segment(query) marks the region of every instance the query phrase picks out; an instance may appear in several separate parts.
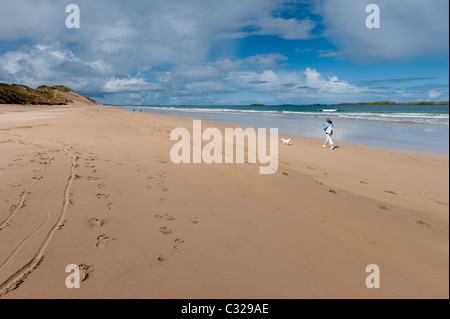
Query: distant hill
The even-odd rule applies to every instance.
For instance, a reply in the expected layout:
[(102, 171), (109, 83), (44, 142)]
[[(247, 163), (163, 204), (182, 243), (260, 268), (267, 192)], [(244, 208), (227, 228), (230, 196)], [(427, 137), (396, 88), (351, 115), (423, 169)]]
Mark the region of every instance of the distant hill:
[(388, 101), (383, 101), (379, 102), (374, 102), (354, 103), (346, 103), (334, 104), (337, 105), (447, 105), (450, 103), (448, 102), (441, 102), (425, 101), (415, 102), (399, 103)]
[(23, 85), (14, 84), (12, 85), (0, 83), (0, 104), (16, 104), (39, 105), (67, 105), (76, 102), (91, 104), (99, 104), (94, 100), (80, 95), (71, 89), (63, 86), (41, 86), (36, 89), (33, 89)]

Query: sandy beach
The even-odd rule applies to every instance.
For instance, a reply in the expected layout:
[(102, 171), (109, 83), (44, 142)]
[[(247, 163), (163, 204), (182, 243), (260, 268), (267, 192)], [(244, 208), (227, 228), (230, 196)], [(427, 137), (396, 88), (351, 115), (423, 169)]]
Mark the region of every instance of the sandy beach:
[[(192, 119), (157, 114), (132, 112), (113, 107), (76, 103), (69, 107), (0, 106), (0, 288), (1, 298), (327, 298), (449, 298), (449, 157), (366, 148), (342, 144), (333, 152), (322, 148), (320, 140), (293, 137), (291, 146), (279, 145), (279, 166), (276, 175), (259, 175), (259, 164), (173, 164), (170, 159), (170, 132), (177, 127), (192, 128)], [(66, 289), (66, 267), (71, 264), (81, 265), (85, 276), (80, 289)], [(368, 289), (365, 284), (368, 264), (378, 264), (381, 274), (381, 289)], [(223, 129), (229, 124), (205, 123)]]

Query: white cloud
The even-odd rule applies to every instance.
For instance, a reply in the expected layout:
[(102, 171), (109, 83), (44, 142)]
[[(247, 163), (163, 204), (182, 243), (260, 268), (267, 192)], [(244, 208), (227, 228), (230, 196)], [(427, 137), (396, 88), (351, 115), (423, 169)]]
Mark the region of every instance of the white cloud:
[(121, 79), (113, 79), (107, 82), (103, 87), (104, 92), (113, 93), (122, 92), (145, 91), (150, 91), (159, 90), (162, 88), (158, 85), (153, 83), (148, 83), (145, 79), (141, 78), (133, 78), (129, 78)]
[[(31, 0), (16, 1), (5, 1), (0, 12), (0, 41), (25, 41), (23, 45), (11, 47), (6, 53), (0, 55), (0, 81), (21, 83), (32, 86), (53, 83), (61, 83), (76, 89), (105, 92), (117, 92), (132, 87), (124, 79), (139, 72), (149, 72), (162, 81), (171, 81), (171, 87), (177, 88), (181, 81), (211, 81), (230, 70), (245, 69), (275, 68), (286, 58), (276, 53), (258, 55), (241, 60), (233, 58), (207, 62), (213, 40), (226, 38), (230, 34), (242, 33), (241, 37), (258, 34), (273, 35), (291, 39), (308, 38), (315, 23), (309, 20), (283, 19), (273, 13), (286, 7), (284, 0), (228, 0), (220, 1), (198, 0), (182, 0), (158, 1), (136, 0), (125, 6), (121, 0), (79, 0), (81, 19), (81, 28), (68, 30), (65, 26), (65, 3), (52, 0), (42, 0), (38, 2)], [(166, 65), (170, 68), (168, 73), (152, 71), (156, 66)], [(148, 84), (138, 82), (139, 88)], [(250, 27), (258, 28), (252, 31)]]
[(313, 38), (312, 31), (317, 25), (317, 23), (309, 19), (305, 19), (300, 21), (294, 18), (288, 19), (269, 17), (265, 17), (248, 23), (243, 26), (249, 30), (245, 31), (237, 31), (222, 35), (223, 38), (229, 37), (230, 38), (241, 38), (253, 35), (274, 35), (284, 39), (293, 40), (304, 40)]
[(437, 98), (441, 97), (442, 93), (434, 91), (435, 90), (432, 90), (428, 92), (428, 96), (432, 99), (439, 99)]
[(297, 72), (265, 70), (262, 72), (242, 72), (238, 71), (229, 73), (226, 79), (230, 85), (234, 85), (236, 89), (243, 88), (264, 94), (277, 96), (281, 99), (298, 99), (311, 98), (324, 100), (337, 95), (351, 97), (356, 94), (362, 94), (369, 89), (356, 87), (345, 81), (339, 80), (337, 76), (330, 76), (326, 81), (316, 69), (307, 68), (303, 73)]
[(54, 46), (46, 45), (37, 45), (30, 47), (23, 51), (10, 51), (0, 56), (0, 80), (6, 82), (23, 84), (34, 87), (44, 84), (64, 84), (76, 89), (82, 88), (88, 81), (88, 77), (93, 77), (94, 82), (99, 75), (98, 71), (107, 69), (103, 62), (99, 61), (87, 62), (74, 55), (70, 50), (59, 48), (57, 42)]
[(317, 89), (319, 92), (329, 94), (329, 93), (345, 95), (358, 94), (362, 92), (367, 89), (356, 87), (350, 84), (346, 81), (339, 80), (337, 76), (329, 76), (327, 80), (323, 79), (322, 75), (314, 69), (307, 68), (304, 73), (306, 77), (306, 86), (313, 89)]
[[(65, 27), (65, 2), (53, 0), (9, 0), (2, 3), (0, 14), (0, 82), (19, 83), (35, 87), (42, 84), (63, 84), (83, 92), (106, 93), (105, 101), (114, 94), (138, 103), (181, 101), (228, 101), (219, 94), (233, 92), (236, 104), (249, 96), (268, 99), (329, 99), (338, 96), (358, 99), (369, 91), (365, 88), (356, 87), (334, 75), (323, 74), (312, 68), (298, 70), (285, 68), (289, 61), (283, 54), (274, 52), (240, 58), (233, 56), (240, 51), (232, 46), (223, 47), (217, 60), (211, 60), (211, 49), (220, 39), (241, 38), (258, 35), (270, 35), (293, 40), (311, 39), (317, 23), (308, 18), (284, 18), (280, 13), (291, 5), (308, 2), (315, 6), (317, 14), (321, 15), (326, 28), (325, 36), (337, 46), (338, 52), (329, 52), (324, 55), (367, 60), (374, 58), (401, 59), (418, 55), (448, 52), (448, 4), (447, 0), (422, 1), (418, 0), (379, 0), (382, 17), (382, 29), (371, 33), (363, 26), (366, 17), (365, 6), (370, 0), (327, 0), (313, 1), (257, 0), (182, 0), (160, 1), (134, 0), (125, 6), (121, 0), (77, 0), (81, 10), (81, 29), (71, 31)], [(310, 49), (297, 50), (305, 52)]]
[(323, 22), (326, 28), (324, 34), (328, 39), (338, 47), (338, 52), (323, 53), (322, 56), (347, 58), (346, 59), (370, 61), (372, 59), (382, 59), (399, 60), (412, 59), (425, 56), (448, 55), (449, 39), (449, 0), (441, 0), (426, 1), (420, 0), (377, 0), (376, 3), (380, 9), (381, 29), (368, 29), (365, 24), (368, 14), (365, 10), (366, 6), (375, 2), (370, 0), (320, 0), (316, 4), (317, 11), (323, 18)]
[(307, 68), (305, 72), (304, 73), (306, 77), (306, 84), (314, 87), (320, 84), (320, 82), (322, 82), (320, 73), (318, 72), (314, 69)]

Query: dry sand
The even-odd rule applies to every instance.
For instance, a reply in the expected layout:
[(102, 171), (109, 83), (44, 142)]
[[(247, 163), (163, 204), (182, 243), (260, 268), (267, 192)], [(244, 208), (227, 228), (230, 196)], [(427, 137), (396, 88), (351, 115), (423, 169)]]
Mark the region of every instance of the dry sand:
[[(343, 145), (333, 152), (321, 147), (321, 140), (293, 138), (291, 147), (280, 145), (280, 166), (276, 175), (259, 175), (259, 164), (174, 165), (168, 154), (174, 142), (169, 141), (170, 131), (177, 127), (192, 128), (192, 120), (147, 113), (134, 113), (111, 107), (76, 104), (70, 107), (0, 106), (0, 286), (5, 298), (449, 298), (449, 157), (405, 153)], [(68, 264), (84, 265), (86, 277), (79, 289), (67, 289), (65, 285)], [(365, 268), (368, 264), (377, 264), (381, 271), (381, 289), (367, 289)]]

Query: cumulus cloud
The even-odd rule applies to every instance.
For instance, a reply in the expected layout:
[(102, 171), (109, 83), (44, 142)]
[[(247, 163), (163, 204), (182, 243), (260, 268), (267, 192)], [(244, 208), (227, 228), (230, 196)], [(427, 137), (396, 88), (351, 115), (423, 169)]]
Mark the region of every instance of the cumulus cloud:
[(145, 79), (141, 78), (133, 78), (129, 78), (121, 79), (113, 79), (107, 82), (103, 87), (103, 91), (110, 93), (124, 92), (143, 91), (150, 91), (161, 90), (161, 87), (159, 85), (152, 83), (148, 83)]
[(61, 48), (57, 43), (52, 46), (46, 45), (36, 45), (29, 47), (22, 51), (10, 51), (0, 56), (0, 72), (1, 80), (7, 82), (25, 84), (34, 87), (44, 84), (59, 84), (63, 83), (76, 89), (85, 88), (88, 84), (88, 79), (91, 78), (92, 82), (101, 81), (99, 74), (107, 74), (110, 70), (109, 65), (103, 61), (95, 61), (97, 60), (85, 61), (78, 57), (69, 50)]
[[(65, 28), (65, 7), (70, 1), (42, 0), (38, 2), (31, 0), (3, 2), (0, 14), (0, 40), (9, 43), (9, 50), (0, 56), (0, 81), (21, 83), (32, 86), (52, 82), (64, 83), (78, 89), (99, 90), (103, 92), (117, 92), (131, 86), (126, 78), (139, 72), (151, 72), (156, 76), (155, 67), (166, 65), (172, 69), (170, 74), (186, 81), (207, 81), (215, 78), (226, 69), (235, 69), (240, 66), (259, 65), (273, 68), (283, 57), (276, 54), (259, 55), (240, 61), (236, 59), (208, 62), (209, 51), (214, 40), (232, 37), (238, 33), (242, 37), (253, 35), (272, 35), (291, 39), (308, 38), (315, 23), (308, 20), (284, 19), (275, 15), (274, 11), (284, 8), (284, 0), (226, 0), (222, 1), (194, 0), (153, 1), (131, 0), (125, 6), (121, 0), (77, 0), (81, 13), (81, 29), (69, 29)], [(139, 88), (150, 85), (138, 82)]]
[(257, 92), (261, 95), (261, 99), (268, 99), (274, 96), (283, 101), (295, 101), (301, 99), (307, 99), (311, 101), (318, 99), (326, 100), (332, 97), (340, 96), (350, 98), (355, 94), (359, 94), (370, 91), (369, 89), (356, 87), (350, 84), (346, 81), (339, 80), (337, 76), (330, 76), (326, 79), (315, 69), (308, 68), (303, 72), (265, 70), (261, 72), (242, 72), (240, 71), (230, 72), (226, 78), (227, 82), (232, 86), (249, 89), (253, 92)]
[[(363, 97), (368, 92), (377, 92), (374, 86), (382, 83), (361, 83), (357, 86), (339, 78), (337, 74), (320, 74), (327, 71), (311, 68), (291, 66), (289, 59), (274, 46), (272, 53), (254, 54), (236, 57), (238, 49), (229, 48), (220, 58), (211, 58), (211, 50), (217, 42), (256, 36), (272, 36), (287, 40), (308, 40), (319, 36), (318, 30), (323, 30), (323, 36), (336, 45), (338, 51), (322, 53), (322, 55), (353, 59), (401, 59), (418, 55), (448, 53), (448, 10), (448, 0), (425, 1), (415, 0), (378, 0), (382, 11), (382, 29), (370, 31), (364, 27), (366, 5), (372, 0), (321, 0), (317, 1), (253, 0), (174, 0), (168, 1), (146, 0), (130, 0), (124, 5), (122, 0), (77, 0), (81, 10), (81, 29), (66, 29), (65, 24), (65, 6), (73, 1), (41, 0), (8, 0), (3, 2), (0, 14), (0, 82), (19, 83), (35, 87), (44, 84), (63, 84), (81, 92), (95, 94), (105, 103), (165, 104), (170, 103), (243, 103), (250, 97), (263, 100), (276, 99), (289, 102), (299, 99), (310, 100), (321, 99), (330, 101), (335, 97)], [(310, 15), (281, 13), (308, 2), (322, 19), (315, 19)], [(433, 88), (423, 88), (423, 95), (436, 95), (446, 88), (430, 92)], [(310, 49), (298, 50), (299, 53), (309, 53)]]
[[(420, 0), (344, 0), (340, 1), (330, 0), (317, 0), (316, 11), (322, 16), (325, 27), (324, 36), (338, 47), (338, 51), (328, 52), (321, 54), (325, 57), (336, 57), (353, 60), (368, 61), (373, 59), (396, 60), (412, 59), (420, 57), (441, 56), (448, 55), (449, 39), (449, 0), (441, 0), (426, 1)], [(365, 24), (368, 13), (364, 10), (370, 3), (375, 3), (380, 7), (381, 29), (368, 29)]]
[(432, 99), (439, 99), (437, 98), (441, 97), (442, 93), (434, 91), (435, 90), (432, 90), (428, 92), (428, 96)]
[(314, 69), (307, 68), (304, 73), (306, 77), (306, 86), (310, 88), (316, 89), (323, 93), (329, 93), (346, 95), (355, 94), (361, 93), (364, 89), (351, 85), (347, 81), (343, 81), (339, 80), (337, 76), (333, 75), (328, 77), (328, 79), (324, 79), (320, 73)]

